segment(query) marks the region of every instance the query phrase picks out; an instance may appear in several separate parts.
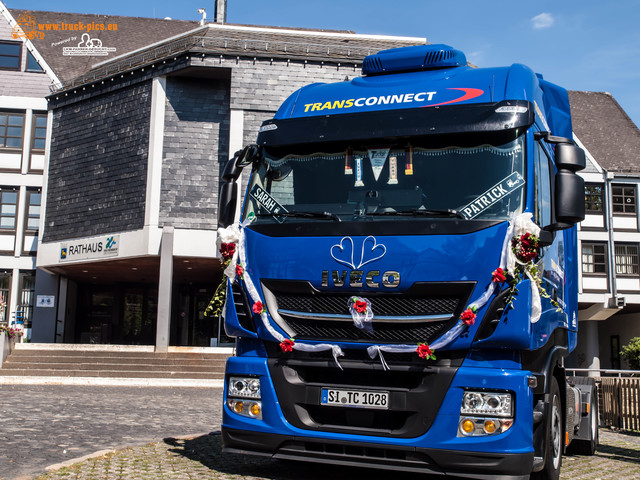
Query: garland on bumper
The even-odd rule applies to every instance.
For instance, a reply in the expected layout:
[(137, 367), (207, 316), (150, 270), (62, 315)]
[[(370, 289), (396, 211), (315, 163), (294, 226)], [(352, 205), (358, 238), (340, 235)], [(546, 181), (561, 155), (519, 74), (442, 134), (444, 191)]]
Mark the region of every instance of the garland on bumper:
[[(421, 358), (427, 360), (436, 360), (435, 351), (446, 346), (455, 340), (475, 323), (478, 311), (483, 308), (502, 285), (508, 283), (511, 290), (507, 304), (512, 305), (513, 298), (517, 293), (516, 285), (526, 277), (531, 280), (531, 323), (537, 322), (541, 314), (541, 296), (550, 300), (555, 307), (561, 310), (557, 302), (551, 299), (542, 286), (537, 269), (534, 263), (539, 253), (539, 227), (533, 222), (531, 213), (522, 213), (513, 217), (509, 224), (503, 243), (499, 265), (491, 274), (491, 280), (486, 290), (461, 313), (455, 325), (431, 344), (422, 341), (417, 344), (391, 345), (372, 345), (367, 348), (368, 355), (373, 359), (379, 357), (384, 370), (390, 370), (382, 352), (395, 353), (415, 353)], [(218, 229), (218, 247), (225, 267), (223, 278), (204, 314), (213, 316), (221, 314), (226, 301), (227, 279), (233, 283), (237, 277), (242, 279), (251, 300), (253, 313), (259, 315), (265, 328), (278, 343), (283, 352), (300, 351), (313, 352), (330, 350), (338, 367), (342, 369), (338, 358), (345, 355), (339, 345), (327, 343), (313, 344), (300, 342), (284, 336), (271, 324), (264, 305), (247, 269), (244, 228), (249, 222)], [(366, 298), (354, 296), (348, 300), (348, 307), (356, 327), (372, 333), (373, 329), (372, 322), (374, 314), (371, 308), (371, 302)]]

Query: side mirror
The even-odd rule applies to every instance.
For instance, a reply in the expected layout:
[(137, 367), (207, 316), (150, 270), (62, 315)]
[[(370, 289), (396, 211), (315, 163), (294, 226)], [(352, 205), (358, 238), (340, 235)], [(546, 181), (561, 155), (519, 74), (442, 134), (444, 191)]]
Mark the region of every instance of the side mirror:
[(560, 223), (573, 225), (584, 220), (585, 216), (585, 197), (584, 182), (583, 178), (571, 171), (563, 170), (559, 170), (556, 175), (555, 184), (555, 211), (556, 221)]
[(219, 197), (218, 220), (218, 226), (225, 228), (234, 223), (237, 204), (238, 190), (236, 182), (240, 176), (244, 167), (253, 164), (259, 157), (260, 147), (252, 144), (247, 146), (242, 150), (236, 152), (232, 158), (228, 160), (225, 166), (221, 177), (222, 181)]
[(586, 165), (585, 151), (573, 144), (561, 143), (555, 146), (555, 163), (558, 170), (565, 169), (574, 172), (584, 169)]

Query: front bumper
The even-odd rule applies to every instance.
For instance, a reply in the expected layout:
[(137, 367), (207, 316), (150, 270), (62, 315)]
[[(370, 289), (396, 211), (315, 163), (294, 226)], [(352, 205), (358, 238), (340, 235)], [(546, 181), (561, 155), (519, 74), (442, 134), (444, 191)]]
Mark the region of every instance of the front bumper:
[[(253, 454), (283, 459), (289, 459), (425, 473), (463, 475), (469, 478), (514, 480), (528, 477), (532, 470), (534, 456), (532, 442), (533, 423), (532, 414), (533, 396), (527, 382), (528, 372), (516, 369), (460, 366), (441, 400), (437, 400), (428, 388), (423, 391), (424, 408), (420, 409), (414, 421), (429, 427), (423, 433), (411, 436), (390, 430), (384, 435), (377, 429), (352, 428), (348, 433), (345, 429), (328, 428), (308, 422), (302, 425), (287, 420), (293, 408), (304, 416), (305, 410), (299, 405), (288, 403), (287, 395), (278, 396), (266, 357), (230, 357), (227, 364), (227, 377), (238, 375), (259, 376), (261, 383), (262, 420), (238, 416), (226, 406), (226, 384), (222, 428), (224, 449), (228, 452)], [(458, 435), (462, 397), (465, 389), (511, 391), (514, 395), (514, 424), (508, 431), (496, 435), (477, 437), (462, 437)], [(309, 404), (319, 401), (320, 383), (304, 382), (308, 392), (297, 401)], [(337, 369), (325, 386), (332, 386), (333, 382), (342, 386)], [(394, 375), (394, 371), (386, 372), (378, 371), (375, 376)], [(390, 387), (391, 392), (402, 393), (402, 387)], [(364, 381), (357, 388), (367, 388)]]
[(442, 450), (430, 448), (381, 445), (359, 442), (331, 440), (247, 431), (236, 430), (222, 427), (223, 452), (228, 453), (260, 455), (282, 460), (296, 460), (337, 465), (367, 467), (379, 469), (438, 475), (463, 475), (468, 478), (492, 480), (523, 480), (529, 478), (533, 459), (533, 452), (517, 454), (505, 454)]

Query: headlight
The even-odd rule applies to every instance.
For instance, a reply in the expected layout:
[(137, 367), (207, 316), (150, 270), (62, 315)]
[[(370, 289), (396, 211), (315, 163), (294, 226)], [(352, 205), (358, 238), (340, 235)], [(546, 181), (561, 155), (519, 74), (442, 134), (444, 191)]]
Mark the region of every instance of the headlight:
[(513, 424), (513, 398), (512, 393), (479, 391), (465, 391), (463, 397), (460, 412), (460, 417), (457, 437), (482, 436), (495, 435), (507, 431)]
[(260, 378), (244, 377), (229, 377), (228, 384), (228, 397), (237, 397), (257, 399), (261, 399)]
[(496, 417), (513, 417), (512, 400), (512, 393), (484, 392), (465, 391), (462, 402), (461, 409), (461, 414), (466, 415), (488, 415)]

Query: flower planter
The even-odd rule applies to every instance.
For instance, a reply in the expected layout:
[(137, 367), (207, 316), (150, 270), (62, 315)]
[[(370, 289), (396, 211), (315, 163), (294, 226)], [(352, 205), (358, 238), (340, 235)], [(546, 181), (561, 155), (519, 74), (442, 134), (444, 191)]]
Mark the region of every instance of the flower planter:
[(8, 335), (4, 332), (0, 332), (0, 368), (1, 368), (8, 355), (12, 352), (15, 342), (15, 338), (10, 339)]

